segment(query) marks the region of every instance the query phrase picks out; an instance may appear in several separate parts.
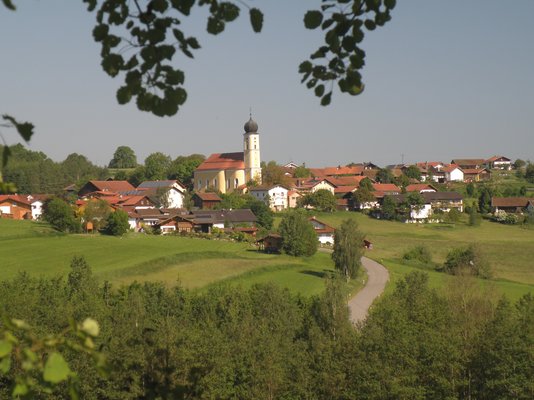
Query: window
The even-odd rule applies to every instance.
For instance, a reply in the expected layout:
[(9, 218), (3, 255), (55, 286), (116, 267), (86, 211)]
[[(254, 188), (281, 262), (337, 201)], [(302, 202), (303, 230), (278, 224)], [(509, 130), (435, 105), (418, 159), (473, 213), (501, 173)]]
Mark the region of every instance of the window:
[(226, 189), (229, 189), (231, 184), (230, 179), (227, 179), (226, 182)]
[(213, 183), (214, 188), (217, 188), (218, 187), (217, 183), (218, 184), (217, 178), (214, 178)]
[(198, 181), (198, 189), (201, 189), (202, 185), (202, 181), (200, 178)]
[(234, 188), (237, 188), (239, 186), (239, 182), (237, 178), (236, 177), (234, 184)]

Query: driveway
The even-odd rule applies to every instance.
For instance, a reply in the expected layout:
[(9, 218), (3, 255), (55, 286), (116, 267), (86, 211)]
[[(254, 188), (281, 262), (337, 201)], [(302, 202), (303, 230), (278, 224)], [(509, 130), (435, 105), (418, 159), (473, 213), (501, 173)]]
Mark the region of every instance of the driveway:
[(350, 319), (353, 324), (361, 322), (367, 317), (369, 308), (377, 297), (381, 295), (389, 278), (389, 274), (386, 268), (377, 262), (366, 257), (361, 257), (362, 265), (368, 273), (368, 280), (364, 288), (357, 293), (348, 303), (350, 312)]

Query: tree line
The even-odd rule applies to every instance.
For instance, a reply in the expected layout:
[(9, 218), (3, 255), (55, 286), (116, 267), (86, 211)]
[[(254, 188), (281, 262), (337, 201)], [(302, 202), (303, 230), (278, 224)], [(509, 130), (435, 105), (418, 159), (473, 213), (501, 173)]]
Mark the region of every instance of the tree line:
[(146, 180), (178, 180), (191, 189), (194, 170), (204, 161), (205, 157), (200, 154), (193, 154), (174, 158), (159, 152), (153, 153), (146, 157), (143, 164), (138, 164), (136, 154), (129, 146), (118, 146), (107, 167), (102, 167), (94, 164), (84, 155), (73, 153), (67, 156), (65, 160), (58, 162), (53, 161), (43, 152), (26, 149), (21, 143), (11, 146), (0, 146), (0, 153), (8, 147), (10, 156), (2, 171), (3, 180), (15, 186), (17, 193), (34, 194), (38, 193), (57, 194), (62, 193), (64, 188), (73, 184), (78, 187), (90, 180), (104, 180), (110, 178), (117, 180), (127, 180), (135, 186)]
[[(76, 347), (65, 347), (58, 350), (71, 372), (54, 387), (52, 396), (39, 385), (41, 370), (27, 370), (14, 355), (0, 351), (0, 358), (13, 360), (8, 368), (0, 368), (0, 397), (9, 398), (18, 381), (29, 376), (34, 380), (30, 399), (69, 398), (70, 380), (75, 380), (75, 390), (82, 399), (385, 399), (401, 398), (422, 399), (527, 399), (534, 395), (533, 373), (534, 339), (534, 298), (528, 294), (515, 304), (496, 298), (466, 277), (455, 277), (447, 290), (439, 291), (429, 287), (427, 276), (420, 272), (410, 274), (398, 282), (395, 289), (372, 309), (367, 320), (356, 328), (350, 324), (345, 295), (337, 278), (327, 279), (324, 295), (304, 298), (272, 284), (264, 284), (246, 288), (220, 284), (201, 292), (190, 292), (178, 286), (171, 289), (160, 283), (138, 283), (114, 288), (107, 282), (97, 282), (84, 258), (75, 258), (67, 278), (35, 278), (23, 273), (12, 280), (0, 282), (0, 296), (11, 317), (27, 322), (36, 337), (54, 337), (68, 328), (70, 319), (83, 322), (88, 316), (99, 322), (99, 330), (89, 321), (84, 332), (100, 331), (92, 340), (97, 351), (105, 356), (107, 375), (97, 374), (102, 367), (101, 357), (96, 364), (93, 355)], [(0, 331), (3, 335), (10, 329), (2, 322)]]

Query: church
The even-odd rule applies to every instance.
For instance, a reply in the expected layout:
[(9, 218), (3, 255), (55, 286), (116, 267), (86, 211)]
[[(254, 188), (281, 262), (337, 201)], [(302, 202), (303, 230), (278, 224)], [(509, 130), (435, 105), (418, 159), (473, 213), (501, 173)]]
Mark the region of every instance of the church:
[(243, 145), (243, 152), (221, 153), (212, 154), (194, 171), (194, 189), (197, 191), (205, 191), (209, 189), (218, 191), (222, 193), (229, 193), (250, 181), (254, 180), (261, 184), (260, 148), (258, 128), (258, 124), (251, 118), (244, 124)]

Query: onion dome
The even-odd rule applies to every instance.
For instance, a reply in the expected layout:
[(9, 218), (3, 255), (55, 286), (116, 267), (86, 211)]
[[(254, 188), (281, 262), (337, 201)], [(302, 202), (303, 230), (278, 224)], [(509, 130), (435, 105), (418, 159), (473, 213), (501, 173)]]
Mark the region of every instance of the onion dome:
[(258, 129), (258, 125), (250, 116), (250, 119), (245, 123), (244, 127), (245, 133), (257, 133)]

